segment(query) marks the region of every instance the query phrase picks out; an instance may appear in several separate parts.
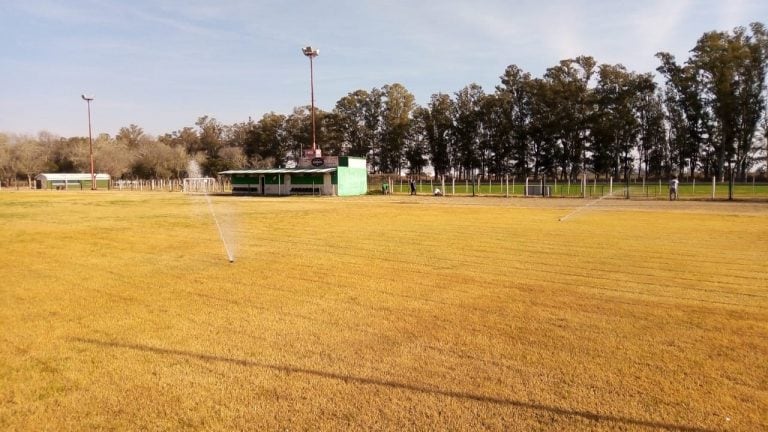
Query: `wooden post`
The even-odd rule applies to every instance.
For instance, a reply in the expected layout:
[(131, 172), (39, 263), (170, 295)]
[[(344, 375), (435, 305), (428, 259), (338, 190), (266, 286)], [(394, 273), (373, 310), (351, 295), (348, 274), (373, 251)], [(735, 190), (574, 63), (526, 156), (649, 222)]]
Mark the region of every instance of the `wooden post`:
[(716, 176), (713, 176), (712, 179), (712, 186), (711, 199), (714, 200), (716, 195)]

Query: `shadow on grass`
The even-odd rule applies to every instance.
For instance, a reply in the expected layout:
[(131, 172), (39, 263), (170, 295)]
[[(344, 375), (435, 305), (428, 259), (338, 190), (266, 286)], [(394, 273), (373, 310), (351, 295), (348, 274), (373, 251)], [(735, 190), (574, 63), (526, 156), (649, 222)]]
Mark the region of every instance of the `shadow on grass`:
[(711, 429), (610, 415), (594, 413), (587, 411), (567, 409), (554, 406), (522, 401), (496, 396), (490, 396), (462, 391), (448, 390), (421, 385), (404, 383), (390, 380), (356, 376), (332, 372), (285, 365), (263, 363), (254, 360), (231, 358), (208, 354), (129, 343), (105, 341), (87, 338), (73, 337), (71, 341), (110, 348), (127, 349), (161, 355), (184, 357), (209, 362), (221, 362), (246, 367), (257, 367), (285, 373), (295, 373), (359, 384), (386, 387), (433, 395), (437, 395), (466, 400), (521, 408), (531, 410), (544, 411), (557, 415), (579, 417), (592, 421), (617, 423), (623, 425), (691, 432), (703, 432), (716, 431)]

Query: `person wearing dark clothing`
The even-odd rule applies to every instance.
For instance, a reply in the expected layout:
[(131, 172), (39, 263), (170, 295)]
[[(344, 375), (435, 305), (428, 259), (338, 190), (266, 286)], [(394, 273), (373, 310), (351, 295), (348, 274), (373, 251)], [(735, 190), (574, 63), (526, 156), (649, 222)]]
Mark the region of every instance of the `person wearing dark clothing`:
[(416, 188), (414, 180), (411, 179), (410, 182), (410, 195), (416, 195)]

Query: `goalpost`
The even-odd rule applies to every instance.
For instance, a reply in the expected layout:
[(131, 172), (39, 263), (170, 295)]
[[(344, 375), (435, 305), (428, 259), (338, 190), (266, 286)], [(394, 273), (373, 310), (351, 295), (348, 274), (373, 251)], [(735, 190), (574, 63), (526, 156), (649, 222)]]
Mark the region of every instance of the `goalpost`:
[(183, 178), (183, 192), (188, 193), (207, 193), (215, 191), (214, 187), (216, 182), (214, 178), (208, 177), (204, 177), (200, 178)]

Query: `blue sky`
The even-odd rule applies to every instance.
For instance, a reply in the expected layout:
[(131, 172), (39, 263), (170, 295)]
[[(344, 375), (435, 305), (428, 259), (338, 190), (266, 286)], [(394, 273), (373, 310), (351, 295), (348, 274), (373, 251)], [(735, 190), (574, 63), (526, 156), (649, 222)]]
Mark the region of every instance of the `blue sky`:
[(315, 89), (317, 106), (330, 111), (337, 100), (351, 91), (400, 82), (415, 95), (417, 104), (426, 104), (433, 93), (452, 93), (475, 81), (490, 93), (507, 65), (514, 64), (538, 77), (562, 59), (584, 54), (594, 56), (599, 63), (620, 63), (637, 72), (651, 72), (658, 66), (654, 53), (668, 50), (684, 61), (698, 38), (706, 31), (731, 29), (757, 20), (768, 24), (768, 2), (764, 0), (686, 0), (612, 1), (602, 0), (346, 1), (234, 0), (230, 1), (0, 0), (0, 131), (31, 135), (43, 130), (64, 136), (87, 136), (86, 105), (80, 98), (81, 93), (94, 94), (93, 111), (94, 132), (116, 134), (120, 127), (136, 123), (153, 136), (193, 125), (198, 116), (209, 115), (227, 124), (259, 118), (266, 112), (290, 113), (294, 106), (309, 105), (309, 63), (299, 50), (307, 44), (320, 48), (320, 55), (315, 61)]

